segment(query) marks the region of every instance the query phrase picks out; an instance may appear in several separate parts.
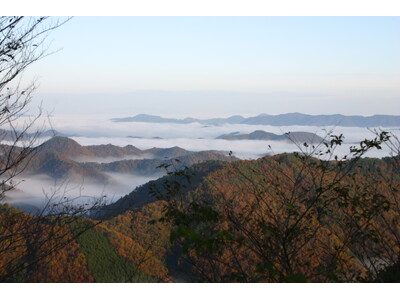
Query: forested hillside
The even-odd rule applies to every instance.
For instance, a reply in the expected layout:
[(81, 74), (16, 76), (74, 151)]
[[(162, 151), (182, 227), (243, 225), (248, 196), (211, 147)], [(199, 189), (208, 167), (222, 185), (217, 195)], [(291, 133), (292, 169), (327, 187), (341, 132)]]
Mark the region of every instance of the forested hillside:
[(120, 214), (117, 218), (128, 214), (132, 210), (163, 201), (161, 222), (154, 222), (159, 226), (172, 226), (170, 237), (172, 244), (165, 259), (175, 257), (175, 265), (169, 265), (171, 270), (180, 270), (188, 280), (217, 282), (244, 281), (264, 281), (268, 282), (295, 281), (335, 282), (380, 281), (398, 280), (396, 270), (399, 257), (399, 218), (398, 201), (400, 182), (398, 157), (379, 159), (365, 159), (322, 161), (317, 159), (294, 154), (284, 154), (252, 161), (197, 165), (183, 172), (177, 172), (139, 188), (116, 203), (103, 209), (98, 216), (105, 217)]
[[(400, 218), (398, 202), (400, 189), (399, 156), (381, 159), (361, 158), (362, 151), (377, 144), (371, 144), (352, 150), (354, 158), (323, 160), (304, 154), (282, 154), (259, 159), (226, 162), (210, 161), (188, 167), (163, 164), (168, 175), (139, 187), (113, 204), (101, 207), (90, 213), (91, 219), (81, 216), (74, 218), (66, 216), (59, 220), (56, 227), (45, 215), (40, 221), (13, 208), (2, 206), (1, 217), (3, 238), (0, 242), (3, 281), (84, 282), (168, 282), (172, 281), (229, 282), (345, 282), (398, 281)], [(39, 235), (30, 226), (31, 222), (45, 233), (48, 229), (53, 236), (71, 239), (63, 248), (58, 241), (59, 250), (41, 256), (54, 242), (54, 238), (46, 239), (46, 235)], [(32, 231), (38, 239), (39, 244), (32, 242)], [(10, 251), (10, 244), (19, 251)], [(86, 228), (79, 233), (76, 228)]]
[[(118, 227), (114, 230), (107, 222), (101, 224), (82, 217), (77, 218), (61, 217), (54, 222), (54, 217), (41, 217), (31, 216), (19, 211), (15, 208), (2, 205), (0, 209), (0, 282), (158, 282), (167, 280), (167, 272), (164, 266), (145, 248), (140, 245), (133, 246), (133, 236), (118, 232)], [(141, 212), (136, 212), (131, 214), (140, 216)], [(124, 251), (130, 251), (128, 256)], [(113, 224), (117, 221), (109, 221)]]

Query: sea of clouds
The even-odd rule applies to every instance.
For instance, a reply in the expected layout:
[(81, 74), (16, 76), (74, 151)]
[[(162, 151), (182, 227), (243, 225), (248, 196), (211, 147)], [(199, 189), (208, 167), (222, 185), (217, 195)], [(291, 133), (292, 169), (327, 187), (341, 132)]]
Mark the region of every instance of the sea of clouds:
[[(90, 145), (111, 144), (119, 146), (132, 145), (142, 150), (155, 147), (166, 148), (177, 146), (191, 151), (218, 150), (232, 153), (242, 159), (255, 159), (263, 156), (289, 152), (310, 151), (310, 148), (284, 141), (269, 141), (241, 140), (231, 141), (215, 138), (221, 135), (236, 132), (244, 134), (259, 130), (280, 134), (296, 131), (302, 131), (314, 133), (325, 138), (332, 134), (344, 134), (344, 144), (336, 149), (335, 153), (340, 157), (349, 154), (349, 147), (358, 145), (361, 140), (375, 137), (374, 130), (386, 130), (400, 137), (400, 128), (323, 127), (307, 126), (271, 126), (238, 124), (206, 125), (197, 123), (185, 124), (164, 123), (114, 122), (110, 119), (117, 116), (69, 115), (53, 116), (49, 122), (44, 119), (43, 124), (47, 122), (48, 127), (68, 135), (82, 145)], [(122, 196), (132, 191), (138, 186), (157, 178), (122, 174), (108, 174), (112, 179), (108, 185), (101, 185), (76, 177), (63, 182), (57, 182), (46, 176), (31, 176), (27, 178), (20, 178), (19, 190), (8, 193), (8, 202), (20, 205), (30, 205), (39, 206), (57, 189), (72, 198), (89, 199), (105, 195), (109, 201), (116, 201)], [(390, 150), (384, 146), (382, 150), (372, 150), (365, 156), (372, 157), (382, 157), (391, 155)], [(101, 162), (109, 162), (117, 159), (108, 157), (97, 160)], [(79, 161), (93, 161), (93, 159), (81, 157)], [(37, 145), (43, 142), (49, 138), (38, 139)], [(137, 157), (139, 159), (152, 157)], [(136, 157), (126, 157), (127, 159)]]
[(47, 175), (19, 176), (13, 180), (16, 184), (15, 189), (7, 192), (5, 202), (9, 203), (12, 205), (20, 207), (24, 210), (33, 213), (42, 209), (44, 205), (53, 205), (62, 202), (72, 203), (78, 205), (85, 203), (101, 202), (110, 203), (114, 202), (125, 195), (128, 194), (137, 187), (157, 178), (156, 176), (152, 176), (148, 177), (128, 174), (106, 173), (109, 178), (109, 183), (103, 184), (90, 180), (79, 175), (71, 175), (70, 177), (60, 180), (55, 180)]
[[(330, 133), (338, 135), (343, 134), (345, 138), (343, 147), (337, 150), (339, 154), (346, 154), (350, 146), (358, 144), (362, 139), (375, 137), (374, 130), (386, 130), (400, 136), (400, 128), (370, 128), (330, 126), (325, 127), (309, 126), (279, 126), (236, 124), (208, 125), (197, 123), (186, 124), (164, 123), (124, 122), (114, 122), (110, 119), (116, 116), (72, 115), (59, 115), (51, 118), (52, 127), (59, 132), (70, 135), (79, 143), (83, 145), (89, 145), (112, 144), (120, 146), (133, 145), (143, 150), (154, 147), (167, 148), (176, 146), (193, 151), (213, 150), (232, 151), (234, 155), (244, 159), (252, 159), (268, 154), (299, 151), (299, 145), (283, 141), (251, 141), (247, 140), (231, 141), (215, 138), (221, 135), (236, 132), (244, 134), (259, 130), (280, 134), (296, 131), (302, 131), (314, 133), (324, 138)], [(371, 151), (367, 156), (380, 157), (390, 155), (390, 151), (386, 148), (380, 151)]]

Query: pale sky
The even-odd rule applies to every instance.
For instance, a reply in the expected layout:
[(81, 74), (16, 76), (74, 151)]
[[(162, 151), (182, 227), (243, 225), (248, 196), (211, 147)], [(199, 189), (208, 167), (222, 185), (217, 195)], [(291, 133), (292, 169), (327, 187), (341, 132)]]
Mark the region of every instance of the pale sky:
[(78, 113), (132, 115), (139, 113), (152, 113), (160, 115), (218, 115), (298, 112), (316, 114), (340, 113), (345, 114), (400, 114), (400, 17), (75, 17), (51, 35), (52, 49), (60, 51), (31, 66), (24, 79), (38, 77), (40, 85), (35, 101), (43, 100), (44, 106), (58, 113)]

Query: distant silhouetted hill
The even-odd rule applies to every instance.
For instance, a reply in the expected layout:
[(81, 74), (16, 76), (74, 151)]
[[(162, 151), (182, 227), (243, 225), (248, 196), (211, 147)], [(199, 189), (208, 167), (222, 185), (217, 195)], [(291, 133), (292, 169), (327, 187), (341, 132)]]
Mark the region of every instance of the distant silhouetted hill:
[(248, 134), (240, 134), (236, 132), (229, 134), (219, 136), (217, 139), (234, 140), (255, 140), (278, 141), (285, 141), (297, 143), (303, 143), (316, 144), (320, 143), (324, 141), (324, 139), (317, 135), (313, 133), (305, 132), (290, 132), (285, 134), (279, 135), (261, 130), (257, 130)]
[(198, 119), (192, 118), (179, 119), (171, 118), (165, 118), (157, 116), (142, 114), (133, 117), (119, 118), (114, 118), (113, 121), (118, 122), (135, 122), (158, 123), (170, 123), (187, 124), (197, 122), (203, 124), (219, 125), (220, 124), (238, 124), (261, 125), (284, 126), (298, 125), (309, 126), (333, 126), (356, 127), (383, 127), (400, 126), (400, 116), (388, 115), (358, 116), (347, 116), (339, 114), (327, 115), (310, 115), (298, 113), (288, 113), (286, 114), (274, 115), (262, 114), (252, 117), (247, 118), (240, 116), (234, 116), (227, 118)]

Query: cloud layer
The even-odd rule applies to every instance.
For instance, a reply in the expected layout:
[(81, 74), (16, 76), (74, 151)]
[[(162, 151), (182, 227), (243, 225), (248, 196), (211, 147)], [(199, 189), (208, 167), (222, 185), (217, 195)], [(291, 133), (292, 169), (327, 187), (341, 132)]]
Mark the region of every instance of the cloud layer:
[(75, 175), (63, 180), (57, 181), (46, 175), (38, 175), (26, 177), (21, 176), (15, 179), (18, 184), (14, 190), (7, 192), (6, 202), (20, 207), (32, 209), (41, 207), (50, 200), (53, 204), (70, 198), (76, 204), (88, 203), (96, 199), (102, 199), (103, 201), (112, 202), (129, 193), (137, 187), (157, 178), (158, 177), (148, 177), (126, 174), (106, 173), (110, 178), (109, 183), (104, 185), (95, 183), (80, 176)]
[[(233, 151), (236, 156), (243, 158), (255, 158), (268, 153), (276, 153), (299, 151), (298, 146), (283, 141), (279, 142), (269, 141), (231, 141), (214, 139), (218, 136), (236, 131), (244, 134), (259, 130), (280, 134), (296, 131), (304, 131), (314, 133), (324, 138), (331, 130), (335, 135), (343, 134), (345, 138), (345, 145), (338, 150), (342, 153), (347, 152), (350, 145), (356, 145), (365, 138), (373, 138), (374, 134), (367, 128), (351, 127), (327, 127), (305, 126), (283, 126), (279, 127), (262, 125), (228, 124), (212, 126), (196, 123), (187, 124), (127, 122), (113, 122), (109, 119), (116, 116), (98, 115), (60, 115), (50, 118), (52, 128), (65, 134), (71, 135), (79, 144), (86, 145), (112, 144), (120, 146), (133, 145), (143, 150), (155, 147), (165, 148), (177, 146), (194, 151), (210, 150)], [(389, 151), (385, 149), (381, 151), (373, 151), (367, 155), (380, 157), (390, 155)], [(383, 128), (399, 136), (400, 136), (400, 128)], [(106, 158), (105, 162), (111, 160)], [(39, 140), (38, 143), (45, 141)]]

